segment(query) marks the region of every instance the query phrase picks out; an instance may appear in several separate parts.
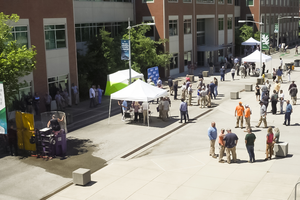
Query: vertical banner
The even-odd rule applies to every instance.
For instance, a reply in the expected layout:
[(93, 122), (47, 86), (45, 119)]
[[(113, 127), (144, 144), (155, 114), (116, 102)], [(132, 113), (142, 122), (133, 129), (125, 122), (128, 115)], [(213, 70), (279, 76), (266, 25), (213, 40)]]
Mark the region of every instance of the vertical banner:
[(6, 113), (5, 98), (4, 91), (3, 82), (0, 82), (0, 134), (7, 134), (7, 124)]
[(275, 23), (275, 26), (274, 33), (278, 33), (279, 28), (278, 23)]
[(130, 51), (129, 53), (130, 47), (130, 40), (121, 40), (121, 60), (129, 60), (129, 55)]
[(159, 70), (157, 66), (156, 67), (148, 68), (147, 73), (148, 71), (148, 80), (151, 76), (153, 82), (154, 82), (155, 85), (157, 85), (157, 81), (159, 76)]
[(262, 42), (262, 50), (269, 50), (269, 34), (267, 33), (262, 33), (262, 37), (261, 40), (262, 38), (261, 44)]

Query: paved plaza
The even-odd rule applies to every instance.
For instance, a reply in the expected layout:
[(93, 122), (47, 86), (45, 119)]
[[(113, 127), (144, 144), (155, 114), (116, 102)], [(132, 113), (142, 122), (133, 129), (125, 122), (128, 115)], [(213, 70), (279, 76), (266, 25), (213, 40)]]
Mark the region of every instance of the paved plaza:
[[(298, 144), (300, 140), (299, 129), (300, 124), (299, 105), (293, 106), (294, 111), (291, 117), (291, 126), (287, 127), (283, 125), (284, 114), (272, 115), (270, 105), (268, 109), (267, 121), (269, 126), (278, 127), (281, 133), (280, 140), (289, 143), (289, 153), (288, 157), (264, 161), (267, 129), (255, 127), (259, 119), (259, 105), (254, 92), (244, 92), (245, 84), (255, 84), (257, 77), (248, 77), (241, 79), (239, 75), (233, 82), (228, 72), (224, 82), (219, 82), (219, 95), (216, 100), (212, 100), (213, 107), (200, 109), (196, 104), (196, 91), (193, 95), (193, 106), (189, 107), (190, 123), (184, 124), (179, 123), (179, 100), (175, 101), (171, 95), (172, 104), (170, 112), (171, 117), (167, 122), (157, 119), (156, 104), (149, 105), (152, 112), (149, 128), (139, 123), (122, 122), (120, 114), (114, 115), (109, 119), (105, 119), (68, 133), (68, 141), (75, 139), (79, 141), (88, 139), (93, 146), (92, 150), (87, 153), (83, 151), (80, 155), (70, 156), (71, 164), (66, 166), (64, 174), (55, 173), (55, 169), (44, 170), (42, 165), (33, 166), (25, 161), (14, 160), (10, 157), (2, 158), (0, 162), (9, 161), (10, 166), (4, 166), (0, 164), (1, 174), (0, 199), (40, 199), (44, 196), (49, 195), (51, 200), (94, 199), (109, 200), (113, 199), (120, 200), (157, 200), (214, 199), (281, 200), (285, 199), (290, 200), (294, 199), (294, 186), (300, 179), (300, 149)], [(230, 128), (239, 138), (237, 149), (238, 163), (220, 163), (215, 159), (209, 156), (209, 139), (207, 135), (207, 129), (214, 120), (219, 133), (221, 128)], [(247, 163), (249, 159), (244, 140), (245, 134), (244, 129), (234, 128), (236, 120), (234, 116), (234, 110), (240, 100), (252, 108), (251, 125), (256, 136), (255, 148), (256, 163)], [(77, 186), (72, 183), (72, 162), (78, 167), (94, 166), (91, 181), (87, 186)], [(269, 71), (279, 65), (279, 55), (283, 58), (284, 62), (292, 62), (299, 57), (292, 54), (277, 54), (272, 55), (273, 60), (266, 64)], [(299, 67), (292, 72), (291, 78), (299, 85), (300, 75)], [(284, 91), (286, 99), (291, 99), (287, 91), (289, 84), (284, 76), (284, 82), (281, 86)], [(8, 176), (10, 170), (15, 170), (14, 166), (22, 167), (23, 171), (14, 176)], [(230, 100), (230, 91), (240, 91), (240, 99)], [(55, 167), (59, 168), (59, 164), (66, 161), (54, 160), (48, 161), (47, 165), (56, 164)], [(176, 75), (175, 79), (179, 81), (179, 87), (183, 82), (185, 73)], [(86, 154), (90, 154), (88, 158), (75, 160)], [(209, 83), (212, 77), (207, 77), (204, 82)], [(193, 88), (196, 90), (197, 82), (193, 82)], [(151, 140), (156, 141), (144, 146)], [(218, 153), (217, 144), (216, 145), (216, 153)], [(166, 135), (157, 140), (161, 135)], [(2, 172), (8, 171), (7, 175)], [(86, 110), (87, 116), (90, 112)], [(97, 167), (102, 169), (96, 171)], [(216, 74), (217, 79), (220, 75)]]

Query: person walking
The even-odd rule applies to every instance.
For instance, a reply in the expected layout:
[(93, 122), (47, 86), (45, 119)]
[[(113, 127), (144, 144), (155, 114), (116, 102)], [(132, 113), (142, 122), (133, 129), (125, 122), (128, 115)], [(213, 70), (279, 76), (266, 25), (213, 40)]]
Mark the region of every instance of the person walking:
[(234, 80), (235, 71), (234, 66), (231, 70), (232, 80)]
[(251, 114), (251, 110), (248, 104), (246, 104), (245, 107), (245, 114), (246, 128), (245, 132), (248, 132), (246, 131), (250, 128), (251, 129), (250, 121), (250, 117), (252, 113)]
[(273, 83), (275, 81), (276, 77), (276, 71), (274, 67), (273, 69), (273, 74), (272, 72), (273, 77), (272, 75)]
[(173, 94), (173, 81), (171, 77), (171, 75), (168, 80), (168, 84), (169, 88), (171, 97)]
[(95, 106), (95, 94), (94, 85), (92, 85), (89, 91), (90, 103), (90, 108), (96, 107)]
[(51, 105), (52, 97), (47, 93), (45, 93), (44, 99), (46, 110), (47, 112), (51, 111)]
[(224, 163), (223, 156), (224, 156), (225, 148), (224, 138), (225, 134), (225, 129), (222, 128), (220, 133), (218, 137), (219, 149), (219, 161), (220, 163)]
[(236, 134), (231, 132), (231, 129), (227, 129), (227, 133), (224, 138), (226, 151), (227, 163), (229, 164), (231, 163), (231, 159), (230, 155), (232, 155), (232, 162), (237, 162), (236, 147), (236, 146), (238, 142), (238, 138)]
[(296, 105), (297, 99), (297, 95), (298, 91), (297, 86), (294, 82), (295, 81), (292, 81), (292, 85), (291, 83), (288, 90), (291, 97), (292, 103), (294, 105)]
[(148, 122), (147, 117), (148, 117), (149, 103), (145, 101), (142, 103), (143, 117), (143, 122), (144, 126), (145, 124), (146, 119)]
[(181, 120), (180, 118), (180, 123), (182, 123), (182, 119), (184, 118), (186, 124), (187, 112), (187, 103), (183, 100), (185, 99), (181, 99), (181, 103), (179, 108), (180, 112)]
[(177, 100), (178, 84), (178, 81), (175, 81), (174, 84), (173, 88), (174, 92), (174, 100)]
[(73, 82), (72, 85), (71, 90), (72, 102), (73, 104), (78, 105), (79, 101), (79, 95), (78, 88)]
[(221, 75), (220, 81), (225, 81), (225, 68), (223, 65), (222, 68), (220, 70), (220, 77)]
[(218, 89), (217, 91), (218, 87), (218, 81), (216, 77), (214, 77), (214, 83), (215, 85), (214, 90), (215, 98), (218, 94)]
[(277, 94), (280, 90), (281, 85), (278, 80), (277, 80), (274, 86), (274, 90), (275, 90)]
[(192, 95), (193, 91), (192, 86), (190, 83), (188, 89), (189, 102), (189, 106), (192, 106), (192, 102), (191, 104), (192, 100)]
[(292, 81), (291, 80), (291, 68), (289, 66), (286, 73), (288, 77), (288, 82)]
[(281, 67), (280, 66), (276, 72), (277, 77), (277, 81), (280, 82), (280, 81), (283, 82), (282, 77), (283, 72), (282, 71)]
[(287, 99), (286, 104), (287, 102), (286, 109), (284, 120), (283, 126), (284, 125), (289, 126), (290, 124), (290, 118), (292, 111), (293, 113), (292, 104), (291, 106), (289, 99), (288, 101)]
[(280, 59), (280, 67), (284, 66), (283, 65), (283, 61), (281, 57)]
[(245, 137), (245, 142), (248, 154), (249, 154), (249, 161), (247, 161), (251, 163), (255, 162), (254, 146), (254, 141), (255, 143), (256, 138), (255, 134), (251, 132), (251, 128), (248, 128), (247, 131), (248, 132)]
[(240, 125), (241, 123), (241, 128), (243, 128), (243, 124), (244, 110), (244, 105), (243, 107), (242, 102), (239, 102), (239, 103), (238, 107), (237, 105), (235, 111), (236, 123), (236, 127), (234, 128), (239, 128), (239, 122), (241, 122)]
[(280, 114), (283, 114), (283, 109), (284, 99), (284, 95), (283, 90), (280, 90), (279, 98), (280, 106)]
[(276, 92), (276, 90), (273, 90), (273, 93), (271, 97), (272, 109), (272, 113), (274, 116), (277, 112), (277, 109), (278, 95)]
[(259, 101), (260, 99), (260, 88), (258, 84), (259, 83), (256, 83), (255, 90), (256, 100)]
[(210, 94), (211, 99), (212, 99), (214, 95), (214, 99), (216, 99), (216, 96), (214, 92), (215, 88), (214, 90), (215, 86), (215, 85), (213, 81), (212, 79), (211, 82), (209, 85), (211, 93)]
[(211, 127), (208, 128), (208, 136), (210, 140), (210, 149), (209, 156), (213, 156), (211, 157), (216, 158), (218, 157), (215, 155), (215, 143), (217, 136), (217, 131), (216, 124), (215, 122), (211, 122)]
[(272, 127), (270, 127), (269, 126), (268, 131), (266, 138), (266, 156), (265, 161), (269, 159), (270, 160), (271, 160), (273, 153), (273, 148), (274, 144), (273, 143), (274, 135), (272, 129)]
[(202, 88), (200, 87), (198, 87), (197, 90), (197, 104), (198, 102), (197, 106), (201, 105), (200, 104), (201, 98), (200, 92), (201, 93)]
[(264, 123), (264, 127), (267, 128), (267, 123), (266, 119), (267, 111), (266, 107), (262, 101), (261, 100), (259, 104), (261, 105), (260, 112), (260, 117), (257, 127), (256, 125), (257, 129), (261, 124), (263, 120)]

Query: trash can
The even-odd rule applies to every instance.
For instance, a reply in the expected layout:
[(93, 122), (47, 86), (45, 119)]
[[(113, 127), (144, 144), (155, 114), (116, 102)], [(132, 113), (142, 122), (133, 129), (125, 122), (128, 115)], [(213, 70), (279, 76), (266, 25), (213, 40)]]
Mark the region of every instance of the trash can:
[(299, 67), (299, 62), (300, 60), (294, 60), (294, 65), (295, 67)]
[(194, 82), (194, 75), (189, 75), (190, 81), (193, 82)]
[(66, 113), (66, 117), (67, 125), (74, 123), (73, 122), (73, 115), (70, 113)]

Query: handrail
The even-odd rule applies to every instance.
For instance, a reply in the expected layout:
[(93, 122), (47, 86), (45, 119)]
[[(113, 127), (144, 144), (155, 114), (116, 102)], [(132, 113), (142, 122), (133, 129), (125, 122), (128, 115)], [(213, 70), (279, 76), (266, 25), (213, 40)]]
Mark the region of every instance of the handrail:
[(295, 189), (295, 196), (294, 200), (296, 200), (297, 196), (297, 185), (300, 184), (300, 182), (298, 182), (297, 184), (296, 182)]

